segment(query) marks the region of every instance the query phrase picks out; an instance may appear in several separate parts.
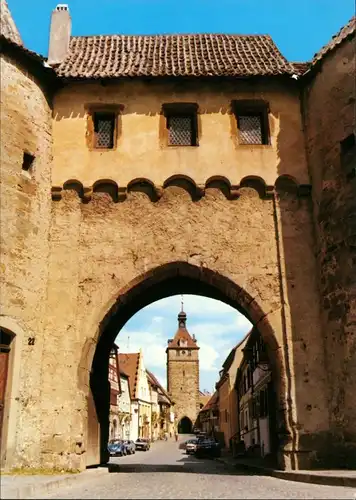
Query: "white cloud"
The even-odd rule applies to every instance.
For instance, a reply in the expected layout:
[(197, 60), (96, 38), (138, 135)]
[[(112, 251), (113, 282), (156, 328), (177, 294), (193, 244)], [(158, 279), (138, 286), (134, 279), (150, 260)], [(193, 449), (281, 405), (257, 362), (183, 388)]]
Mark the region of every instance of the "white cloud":
[[(187, 327), (190, 333), (197, 337), (199, 347), (200, 375), (201, 388), (213, 390), (213, 386), (218, 379), (218, 372), (231, 349), (244, 337), (251, 327), (250, 322), (236, 310), (221, 302), (198, 296), (184, 295), (184, 309), (187, 314)], [(146, 367), (154, 373), (164, 386), (166, 386), (166, 354), (167, 340), (173, 337), (177, 329), (177, 315), (180, 310), (181, 296), (174, 296), (155, 302), (140, 311), (128, 321), (117, 337), (117, 342), (121, 352), (137, 352), (142, 348)]]

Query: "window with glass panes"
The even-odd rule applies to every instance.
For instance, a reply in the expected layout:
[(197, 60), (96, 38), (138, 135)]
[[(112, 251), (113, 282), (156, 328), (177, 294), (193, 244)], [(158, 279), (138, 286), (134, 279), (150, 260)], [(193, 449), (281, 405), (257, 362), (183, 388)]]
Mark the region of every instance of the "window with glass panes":
[(236, 117), (238, 130), (238, 143), (244, 145), (265, 145), (269, 144), (268, 113), (267, 103), (263, 101), (250, 101), (233, 101), (234, 109)]
[(172, 114), (167, 117), (168, 139), (168, 144), (178, 146), (196, 146), (196, 139), (195, 120), (192, 114), (183, 115), (185, 114)]
[(115, 113), (107, 112), (95, 112), (94, 115), (94, 147), (100, 149), (112, 149), (114, 146), (115, 120)]

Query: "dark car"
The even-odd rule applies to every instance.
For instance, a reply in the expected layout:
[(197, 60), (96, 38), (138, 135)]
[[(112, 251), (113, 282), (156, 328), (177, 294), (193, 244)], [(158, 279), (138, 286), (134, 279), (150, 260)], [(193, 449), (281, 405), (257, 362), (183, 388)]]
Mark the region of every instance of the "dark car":
[(127, 454), (134, 454), (136, 450), (136, 448), (135, 443), (131, 440), (126, 440), (124, 443), (126, 448)]
[(138, 438), (135, 443), (136, 450), (148, 451), (150, 448), (150, 442), (148, 439), (142, 438)]
[(108, 444), (108, 449), (110, 456), (123, 456), (127, 454), (127, 452), (125, 444), (123, 440), (119, 440), (115, 439), (117, 440), (111, 440)]
[(196, 445), (195, 455), (197, 458), (201, 458), (205, 457), (210, 458), (219, 457), (221, 454), (221, 449), (219, 443), (217, 443), (214, 439), (210, 438), (201, 438), (203, 439), (199, 439)]

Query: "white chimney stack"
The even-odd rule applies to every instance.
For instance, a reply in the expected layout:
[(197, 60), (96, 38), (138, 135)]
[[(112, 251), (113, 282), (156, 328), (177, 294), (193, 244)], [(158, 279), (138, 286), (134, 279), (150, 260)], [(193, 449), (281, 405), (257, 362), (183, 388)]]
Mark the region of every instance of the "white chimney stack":
[(71, 34), (71, 19), (68, 4), (58, 4), (56, 8), (52, 11), (49, 42), (48, 61), (49, 65), (56, 65), (61, 63), (65, 58), (68, 52)]

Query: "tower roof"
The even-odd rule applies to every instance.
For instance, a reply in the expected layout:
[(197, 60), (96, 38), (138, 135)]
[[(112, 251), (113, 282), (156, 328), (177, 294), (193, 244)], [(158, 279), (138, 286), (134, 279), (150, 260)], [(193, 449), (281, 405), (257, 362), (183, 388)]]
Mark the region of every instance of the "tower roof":
[(23, 43), (20, 34), (14, 21), (10, 11), (6, 0), (0, 0), (0, 9), (1, 13), (0, 22), (0, 33), (6, 38), (15, 43), (19, 45), (23, 45)]
[(183, 311), (183, 305), (181, 310), (178, 315), (178, 329), (173, 339), (168, 341), (168, 348), (182, 348), (199, 349), (194, 334), (192, 338), (186, 327), (186, 323), (187, 317), (186, 313)]

